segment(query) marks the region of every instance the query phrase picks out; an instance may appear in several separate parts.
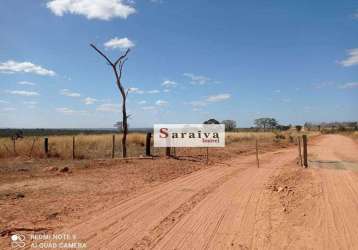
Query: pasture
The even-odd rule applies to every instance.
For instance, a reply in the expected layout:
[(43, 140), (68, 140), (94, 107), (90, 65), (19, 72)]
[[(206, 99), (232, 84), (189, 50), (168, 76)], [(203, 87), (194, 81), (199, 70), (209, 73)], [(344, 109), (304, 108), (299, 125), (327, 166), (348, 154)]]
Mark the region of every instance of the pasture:
[[(26, 136), (15, 141), (10, 137), (4, 137), (0, 138), (0, 158), (15, 157), (19, 156), (33, 158), (46, 158), (71, 159), (73, 156), (73, 139), (75, 144), (74, 153), (76, 159), (99, 159), (112, 157), (112, 150), (114, 150), (114, 158), (121, 157), (122, 147), (121, 140), (123, 135), (118, 133), (116, 134), (98, 134), (90, 135), (86, 134), (70, 135), (34, 136)], [(291, 132), (226, 132), (226, 145), (229, 147), (235, 147), (235, 144), (240, 143), (248, 146), (253, 145), (257, 139), (259, 144), (280, 143), (295, 143), (297, 132), (289, 131)], [(142, 132), (129, 133), (127, 140), (128, 152), (128, 157), (140, 157), (145, 155), (146, 133)], [(174, 152), (178, 155), (188, 153), (190, 150), (194, 155), (195, 153), (201, 154), (201, 148), (193, 149), (177, 148)], [(151, 143), (151, 149), (152, 155), (157, 156), (165, 155), (164, 149), (153, 147), (153, 137)], [(48, 137), (48, 153), (45, 152), (44, 139)], [(211, 151), (219, 151), (223, 149), (211, 149)], [(115, 139), (113, 142), (113, 135)]]

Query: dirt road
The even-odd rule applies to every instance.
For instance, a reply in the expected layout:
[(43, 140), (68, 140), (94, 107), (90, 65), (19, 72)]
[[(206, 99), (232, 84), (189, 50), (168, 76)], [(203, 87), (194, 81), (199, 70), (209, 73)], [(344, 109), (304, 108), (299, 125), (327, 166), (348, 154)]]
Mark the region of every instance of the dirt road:
[[(325, 249), (358, 249), (358, 175), (354, 168), (358, 162), (358, 146), (348, 138), (336, 135), (330, 135), (321, 137), (310, 145), (311, 169), (300, 169), (296, 164), (297, 148), (291, 148), (261, 155), (260, 169), (256, 167), (255, 156), (247, 156), (228, 161), (220, 165), (193, 173), (166, 183), (136, 197), (118, 204), (110, 209), (86, 219), (81, 223), (62, 230), (64, 232), (74, 234), (92, 249), (236, 249), (296, 249), (300, 248)], [(331, 162), (341, 167), (332, 169), (319, 162)]]

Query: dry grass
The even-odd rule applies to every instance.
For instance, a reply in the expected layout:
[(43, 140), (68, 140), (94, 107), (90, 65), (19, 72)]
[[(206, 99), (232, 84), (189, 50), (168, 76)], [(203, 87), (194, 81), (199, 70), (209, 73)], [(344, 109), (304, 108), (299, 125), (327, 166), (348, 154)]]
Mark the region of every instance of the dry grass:
[[(107, 158), (111, 157), (112, 147), (112, 134), (107, 134), (105, 135), (79, 135), (75, 136), (75, 154), (77, 159), (90, 159)], [(11, 138), (0, 138), (0, 158), (4, 158), (18, 156), (26, 156), (38, 158), (45, 158), (44, 147), (44, 136), (39, 137), (26, 137), (16, 141), (15, 151)], [(272, 142), (281, 142), (286, 141), (291, 143), (294, 142), (298, 134), (292, 131), (290, 132), (277, 133), (271, 132), (226, 132), (226, 144), (229, 145), (239, 143), (251, 142), (257, 139), (261, 142), (269, 143)], [(62, 135), (64, 136), (49, 136), (49, 156), (51, 157), (63, 159), (68, 159), (72, 157), (72, 136)], [(130, 133), (128, 136), (128, 156), (139, 156), (144, 154), (145, 150), (145, 145), (146, 133)], [(121, 143), (122, 135), (116, 133), (115, 138), (115, 156), (120, 158), (122, 150)], [(159, 155), (165, 154), (163, 149), (153, 148), (152, 153)]]
[(275, 136), (275, 134), (271, 132), (227, 132), (226, 135), (226, 143), (229, 144), (236, 142), (248, 141), (255, 140), (257, 139), (261, 141), (262, 140), (266, 141), (267, 140), (273, 140)]
[(354, 131), (352, 135), (355, 140), (358, 140), (358, 131), (355, 131), (355, 133)]
[[(77, 158), (103, 158), (111, 156), (112, 148), (112, 137), (111, 133), (106, 135), (79, 135), (75, 136), (75, 154)], [(16, 141), (15, 150), (11, 138), (0, 138), (0, 157), (5, 158), (15, 156), (29, 156), (41, 158), (45, 157), (44, 148), (44, 137), (25, 137)], [(49, 156), (64, 159), (72, 157), (72, 136), (62, 135), (64, 136), (49, 136)], [(129, 156), (138, 156), (140, 151), (141, 155), (144, 151), (145, 135), (144, 133), (132, 133), (128, 135), (128, 150)], [(122, 150), (121, 143), (122, 135), (115, 135), (115, 155), (119, 156)]]
[(353, 132), (348, 132), (342, 133), (342, 134), (347, 136), (351, 138), (357, 142), (358, 142), (358, 131), (351, 131)]
[[(261, 142), (271, 142), (275, 141), (276, 142), (280, 141), (282, 142), (286, 141), (291, 143), (295, 142), (297, 137), (303, 134), (302, 132), (298, 132), (294, 130), (288, 130), (290, 131), (278, 132), (226, 132), (226, 143), (229, 144), (237, 142), (253, 141), (257, 139)], [(311, 132), (307, 133), (304, 133), (310, 136), (314, 136), (320, 134), (317, 132)]]

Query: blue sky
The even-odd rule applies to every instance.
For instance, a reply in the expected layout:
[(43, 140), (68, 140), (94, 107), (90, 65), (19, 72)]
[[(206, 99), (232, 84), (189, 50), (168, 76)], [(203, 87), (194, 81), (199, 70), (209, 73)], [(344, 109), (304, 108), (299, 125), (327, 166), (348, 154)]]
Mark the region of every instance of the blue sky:
[(131, 127), (148, 127), (155, 123), (200, 123), (209, 118), (236, 120), (240, 127), (252, 126), (254, 118), (270, 116), (285, 124), (298, 124), (307, 121), (357, 121), (358, 115), (358, 3), (353, 1), (204, 1), (138, 0), (134, 1), (110, 0), (5, 0), (0, 2), (0, 127), (34, 127), (99, 128), (110, 127), (121, 118), (120, 109), (120, 95), (116, 87), (111, 69), (105, 62), (88, 44), (93, 43), (115, 60), (128, 46), (132, 49), (124, 70), (123, 85), (131, 90), (128, 99), (128, 110), (132, 115), (129, 121)]

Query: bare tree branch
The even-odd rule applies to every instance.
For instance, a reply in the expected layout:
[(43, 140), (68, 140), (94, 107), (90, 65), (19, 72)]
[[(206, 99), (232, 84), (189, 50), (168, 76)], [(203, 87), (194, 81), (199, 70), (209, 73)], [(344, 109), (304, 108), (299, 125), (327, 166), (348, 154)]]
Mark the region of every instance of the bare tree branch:
[[(128, 93), (128, 89), (126, 93), (126, 91), (121, 82), (121, 81), (123, 66), (127, 58), (126, 58), (130, 50), (129, 48), (128, 50), (113, 63), (112, 62), (109, 58), (94, 45), (90, 43), (90, 46), (98, 52), (101, 56), (105, 58), (105, 59), (112, 68), (115, 75), (116, 81), (117, 86), (121, 94), (122, 98), (122, 119), (123, 129), (122, 146), (123, 150), (122, 152), (123, 158), (127, 158), (127, 153), (126, 140), (128, 132), (128, 125), (127, 120), (130, 116), (131, 115), (127, 115), (126, 106), (126, 100)], [(117, 70), (117, 67), (118, 63), (119, 65)]]
[(95, 45), (91, 44), (90, 45), (91, 47), (97, 51), (100, 55), (104, 57), (109, 64), (109, 65), (114, 66), (114, 65), (105, 54), (98, 49)]
[(123, 66), (127, 60), (127, 58), (124, 59), (124, 60), (120, 62), (119, 67), (119, 77), (121, 80), (122, 74)]
[(126, 54), (124, 54), (118, 58), (114, 64), (116, 66), (121, 60), (122, 62), (122, 59), (126, 58), (128, 54), (130, 51), (130, 49), (127, 49), (125, 53)]

